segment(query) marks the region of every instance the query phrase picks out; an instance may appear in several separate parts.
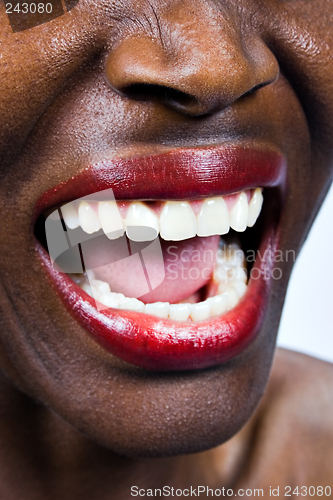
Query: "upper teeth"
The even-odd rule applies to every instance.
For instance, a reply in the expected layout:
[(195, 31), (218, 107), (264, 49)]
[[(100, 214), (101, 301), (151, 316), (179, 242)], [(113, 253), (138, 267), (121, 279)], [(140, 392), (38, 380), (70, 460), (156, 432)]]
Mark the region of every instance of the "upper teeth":
[[(244, 231), (247, 226), (252, 227), (256, 221), (260, 213), (263, 201), (262, 188), (256, 188), (249, 203), (245, 192), (240, 192), (232, 205), (228, 198), (220, 197), (209, 198), (202, 201), (199, 209), (195, 210), (195, 206), (192, 202), (184, 201), (169, 201), (165, 202), (159, 214), (152, 210), (144, 202), (136, 201), (130, 202), (127, 206), (127, 213), (125, 214), (120, 211), (115, 201), (102, 201), (98, 203), (85, 200), (69, 203), (61, 207), (62, 215), (68, 228), (74, 229), (80, 226), (86, 233), (90, 234), (102, 229), (108, 238), (114, 239), (123, 235), (125, 231), (128, 237), (134, 241), (150, 241), (155, 239), (159, 233), (163, 239), (177, 241), (199, 236), (206, 236), (226, 234), (230, 228), (240, 232)], [(146, 228), (143, 232), (138, 229)]]

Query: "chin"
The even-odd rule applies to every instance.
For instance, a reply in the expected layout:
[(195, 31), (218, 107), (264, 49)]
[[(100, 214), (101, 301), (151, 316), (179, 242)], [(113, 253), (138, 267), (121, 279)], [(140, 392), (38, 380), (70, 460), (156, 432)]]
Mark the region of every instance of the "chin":
[[(43, 403), (49, 405), (69, 424), (91, 441), (119, 455), (134, 458), (153, 458), (173, 456), (201, 452), (225, 443), (245, 426), (255, 411), (264, 393), (268, 379), (274, 350), (274, 332), (263, 332), (263, 339), (236, 359), (212, 368), (167, 373), (138, 369), (125, 363), (120, 363), (110, 370), (110, 363), (101, 370), (103, 377), (107, 372), (110, 391), (107, 395), (102, 388), (100, 392), (92, 388), (91, 377), (82, 375), (82, 393), (70, 391), (58, 390), (50, 397), (49, 393)], [(76, 390), (78, 386), (77, 380), (68, 380)], [(94, 378), (99, 379), (101, 374), (94, 373)]]

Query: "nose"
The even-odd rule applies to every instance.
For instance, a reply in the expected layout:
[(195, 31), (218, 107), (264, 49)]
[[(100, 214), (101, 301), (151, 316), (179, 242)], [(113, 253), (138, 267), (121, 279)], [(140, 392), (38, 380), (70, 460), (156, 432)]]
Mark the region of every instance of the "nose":
[(182, 8), (176, 12), (169, 9), (168, 14), (158, 19), (158, 36), (151, 33), (132, 33), (124, 38), (113, 48), (108, 57), (106, 65), (106, 74), (108, 82), (116, 91), (129, 98), (137, 100), (159, 101), (171, 108), (186, 115), (197, 116), (211, 114), (229, 106), (242, 97), (275, 81), (279, 73), (278, 64), (274, 56), (257, 34), (246, 32), (239, 19), (235, 19), (235, 15), (222, 15), (207, 9), (195, 10)]

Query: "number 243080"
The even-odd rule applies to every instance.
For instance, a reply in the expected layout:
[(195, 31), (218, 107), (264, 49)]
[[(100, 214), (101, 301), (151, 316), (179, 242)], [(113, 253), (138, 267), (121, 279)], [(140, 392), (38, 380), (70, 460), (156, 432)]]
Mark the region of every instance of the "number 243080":
[(22, 3), (24, 4), (17, 3), (14, 8), (12, 3), (6, 3), (6, 13), (9, 14), (19, 13), (26, 14), (30, 13), (31, 14), (39, 13), (40, 14), (45, 13), (45, 12), (49, 14), (52, 13), (52, 4), (50, 3), (45, 4), (43, 3)]
[(292, 488), (290, 486), (286, 486), (285, 488), (285, 492), (284, 497), (299, 496), (313, 497), (316, 496), (316, 498), (326, 496), (326, 497), (331, 496), (332, 491), (330, 486), (326, 486), (325, 488), (321, 486), (313, 487), (315, 486), (306, 487), (308, 486), (303, 486), (299, 488), (298, 485), (292, 492)]

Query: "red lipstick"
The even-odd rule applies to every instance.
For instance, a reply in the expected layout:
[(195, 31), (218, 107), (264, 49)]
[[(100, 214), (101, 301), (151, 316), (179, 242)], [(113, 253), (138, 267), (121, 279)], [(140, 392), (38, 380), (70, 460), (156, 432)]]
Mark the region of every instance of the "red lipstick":
[(228, 146), (211, 148), (181, 149), (158, 155), (141, 157), (137, 156), (127, 159), (104, 160), (96, 163), (85, 169), (76, 176), (47, 191), (36, 203), (35, 218), (52, 206), (76, 199), (106, 189), (112, 188), (116, 200), (188, 200), (229, 194), (256, 187), (271, 187), (282, 185), (285, 175), (285, 160), (281, 154), (272, 150), (251, 149), (243, 147)]
[[(94, 305), (94, 301), (69, 278), (52, 267), (48, 254), (38, 241), (36, 245), (43, 268), (64, 305), (76, 321), (104, 348), (125, 361), (147, 369), (170, 371), (199, 369), (221, 364), (239, 355), (258, 336), (264, 318), (271, 285), (271, 271), (274, 264), (274, 255), (277, 246), (276, 217), (270, 217), (259, 248), (262, 258), (254, 264), (255, 277), (251, 278), (245, 295), (238, 305), (226, 314), (198, 322), (179, 322), (134, 312), (115, 309), (99, 312)], [(35, 218), (51, 207), (99, 191), (112, 188), (117, 200), (142, 199), (148, 200), (175, 199), (191, 199), (229, 194), (256, 187), (284, 187), (286, 163), (281, 153), (270, 150), (258, 150), (231, 146), (226, 147), (178, 150), (160, 155), (100, 162), (86, 169), (77, 176), (46, 192), (36, 203)]]

